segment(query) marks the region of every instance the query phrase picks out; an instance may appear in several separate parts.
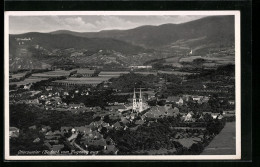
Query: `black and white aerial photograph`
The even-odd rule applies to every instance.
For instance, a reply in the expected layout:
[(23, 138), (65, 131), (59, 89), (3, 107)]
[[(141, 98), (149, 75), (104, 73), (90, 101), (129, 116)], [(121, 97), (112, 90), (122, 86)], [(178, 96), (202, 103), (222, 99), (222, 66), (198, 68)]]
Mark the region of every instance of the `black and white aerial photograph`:
[(164, 11), (125, 11), (115, 12), (111, 11), (57, 12), (14, 12), (5, 12), (5, 132), (5, 154), (7, 159), (12, 160), (22, 159), (29, 160), (57, 160), (126, 159), (219, 159), (240, 159), (241, 155), (240, 108), (240, 17), (239, 12), (233, 11)]

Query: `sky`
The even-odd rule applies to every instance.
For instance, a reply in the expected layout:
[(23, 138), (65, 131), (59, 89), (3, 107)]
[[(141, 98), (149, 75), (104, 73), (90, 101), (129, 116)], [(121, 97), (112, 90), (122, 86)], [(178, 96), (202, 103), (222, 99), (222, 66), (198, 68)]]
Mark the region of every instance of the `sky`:
[(52, 16), (9, 16), (9, 34), (19, 34), (29, 32), (50, 32), (58, 30), (68, 30), (80, 32), (97, 32), (103, 30), (119, 29), (121, 30), (130, 29), (141, 26), (146, 25), (158, 25), (171, 23), (176, 24), (182, 23), (198, 19), (206, 16), (201, 15), (174, 15), (150, 16), (152, 15), (146, 16), (129, 16), (123, 15), (125, 16), (111, 15), (95, 15), (63, 16), (54, 15)]

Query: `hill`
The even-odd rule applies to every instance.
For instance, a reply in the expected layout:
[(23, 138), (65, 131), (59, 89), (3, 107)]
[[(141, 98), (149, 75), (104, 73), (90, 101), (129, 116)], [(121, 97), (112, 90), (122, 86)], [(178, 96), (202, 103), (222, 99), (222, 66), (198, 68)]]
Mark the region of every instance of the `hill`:
[[(136, 53), (144, 50), (142, 47), (133, 45), (116, 39), (102, 38), (85, 38), (77, 36), (75, 36), (67, 34), (55, 34), (57, 35), (46, 33), (25, 33), (27, 34), (14, 35), (10, 35), (10, 46), (14, 46), (16, 41), (16, 46), (19, 45), (18, 41), (15, 39), (19, 38), (22, 39), (29, 38), (32, 40), (28, 40), (25, 45), (38, 45), (48, 50), (57, 49), (69, 49), (67, 48), (83, 49), (91, 51), (106, 50), (113, 50), (124, 53)], [(10, 49), (14, 49), (16, 48), (12, 48)]]
[(16, 35), (10, 35), (9, 39), (10, 47), (10, 70), (22, 69), (43, 68), (48, 67), (58, 60), (66, 58), (70, 59), (79, 57), (84, 58), (97, 54), (103, 53), (104, 51), (126, 55), (131, 54), (136, 54), (144, 52), (145, 50), (144, 48), (130, 44), (126, 42), (115, 39), (103, 38), (105, 39), (97, 38), (92, 38), (80, 37), (67, 34), (59, 34), (39, 33), (34, 32), (30, 33)]
[(126, 30), (108, 30), (97, 32), (86, 32), (84, 33), (68, 31), (56, 31), (51, 34), (70, 34), (75, 36), (79, 36), (101, 38), (112, 38), (128, 42), (148, 48), (158, 48), (167, 46), (180, 40), (184, 41), (192, 39), (200, 39), (193, 42), (193, 46), (209, 43), (216, 43), (224, 45), (231, 45), (234, 41), (234, 16), (212, 16), (180, 24), (165, 24), (157, 26), (143, 26), (132, 29)]
[[(189, 63), (198, 57), (206, 59), (203, 65), (212, 66), (234, 62), (234, 16), (211, 16), (200, 19), (180, 24), (165, 24), (157, 26), (153, 26), (149, 25), (127, 30), (108, 30), (97, 32), (76, 32), (65, 30), (61, 30), (48, 33), (39, 33), (33, 32), (17, 35), (10, 35), (10, 69), (16, 70), (19, 69), (45, 68), (59, 62), (67, 61), (72, 62), (80, 66), (95, 65), (103, 65), (124, 67), (131, 65), (141, 65), (147, 62), (155, 63), (158, 61), (164, 60), (163, 64), (179, 67), (185, 64), (191, 66), (195, 63)], [(192, 55), (189, 54), (192, 49)]]

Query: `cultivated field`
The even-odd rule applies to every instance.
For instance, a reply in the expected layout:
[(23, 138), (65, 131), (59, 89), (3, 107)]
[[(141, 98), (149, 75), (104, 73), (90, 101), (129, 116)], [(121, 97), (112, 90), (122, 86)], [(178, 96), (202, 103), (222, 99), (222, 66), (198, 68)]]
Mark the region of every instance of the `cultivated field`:
[(213, 57), (209, 57), (195, 56), (191, 56), (189, 57), (185, 57), (180, 59), (179, 62), (188, 62), (186, 63), (190, 62), (189, 63), (195, 60), (196, 59), (203, 59), (207, 61), (207, 63), (223, 64), (234, 64), (235, 60), (235, 57), (229, 56)]
[(185, 72), (177, 71), (160, 71), (162, 70), (158, 71), (158, 73), (168, 74), (181, 75), (187, 75), (196, 74), (194, 73)]
[(76, 71), (74, 70), (67, 71), (63, 70), (56, 70), (54, 71), (50, 71), (42, 73), (36, 73), (31, 75), (34, 77), (56, 77), (65, 76), (69, 76), (69, 75), (72, 71)]
[(9, 75), (13, 77), (12, 78), (20, 79), (21, 78), (25, 76), (28, 71), (25, 72), (14, 74)]
[(76, 84), (99, 84), (103, 82), (103, 81), (107, 81), (112, 77), (97, 77), (81, 78), (77, 78), (71, 77), (64, 80), (62, 80), (52, 81), (56, 83), (61, 83)]
[(40, 81), (47, 80), (50, 78), (39, 77), (35, 77), (31, 76), (31, 77), (25, 79), (25, 80), (17, 82), (12, 82), (12, 84), (16, 84), (17, 86), (30, 84), (33, 83), (39, 82)]

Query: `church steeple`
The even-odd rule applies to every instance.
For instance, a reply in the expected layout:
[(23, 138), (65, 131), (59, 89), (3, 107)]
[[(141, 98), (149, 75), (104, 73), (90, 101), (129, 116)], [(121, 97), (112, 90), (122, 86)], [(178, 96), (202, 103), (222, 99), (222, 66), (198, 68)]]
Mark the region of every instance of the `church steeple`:
[(139, 102), (142, 101), (141, 88), (140, 89), (140, 93), (139, 98)]
[(143, 111), (143, 107), (142, 100), (141, 87), (140, 89), (139, 102), (139, 112), (142, 112)]
[(135, 90), (134, 88), (133, 102), (133, 111), (136, 111), (137, 107), (136, 97)]
[(135, 89), (134, 87), (134, 92), (133, 99), (136, 99)]

